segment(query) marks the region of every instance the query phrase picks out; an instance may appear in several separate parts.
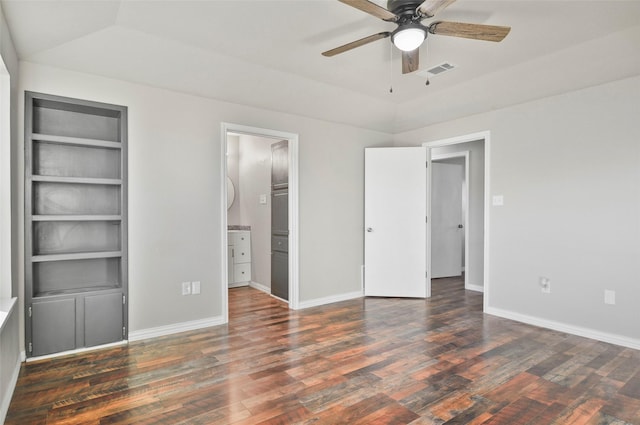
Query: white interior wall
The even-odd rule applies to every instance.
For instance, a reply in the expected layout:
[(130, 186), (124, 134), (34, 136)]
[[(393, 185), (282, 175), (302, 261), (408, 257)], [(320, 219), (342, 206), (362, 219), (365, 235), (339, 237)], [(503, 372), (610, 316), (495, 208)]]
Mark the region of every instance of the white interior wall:
[[(297, 116), (208, 99), (132, 83), (25, 62), (21, 62), (20, 72), (21, 106), (23, 107), (23, 89), (129, 106), (129, 311), (131, 333), (180, 323), (221, 318), (221, 268), (220, 165), (221, 122), (229, 122), (299, 134), (300, 196), (300, 301), (305, 302), (360, 291), (360, 266), (363, 261), (362, 244), (363, 212), (363, 147), (390, 144), (392, 137), (388, 134)], [(200, 280), (203, 288), (201, 296), (180, 296), (180, 281)], [(22, 264), (23, 229), (18, 234), (21, 246), (16, 252)], [(23, 198), (18, 200), (20, 225), (23, 226)], [(23, 157), (15, 161), (20, 169), (18, 175), (23, 176)], [(20, 288), (24, 289), (24, 274), (20, 270)], [(16, 183), (18, 190), (23, 187), (22, 179)]]
[[(396, 143), (412, 145), (489, 130), (491, 135), (490, 156), (490, 195), (504, 195), (504, 206), (491, 207), (489, 262), (489, 312), (596, 338), (640, 348), (640, 332), (637, 301), (640, 297), (640, 280), (636, 266), (640, 253), (640, 123), (636, 116), (640, 106), (640, 76), (634, 77), (399, 134), (394, 137)], [(542, 294), (538, 280), (541, 275), (551, 279), (551, 294)], [(604, 289), (616, 291), (616, 305), (604, 304)]]
[(7, 315), (0, 313), (0, 336), (0, 424), (4, 421), (18, 376), (20, 361), (19, 310), (10, 299), (18, 295), (18, 281), (16, 277), (22, 263), (16, 254), (18, 243), (17, 234), (19, 230), (16, 218), (16, 202), (18, 189), (15, 185), (18, 168), (15, 161), (19, 152), (17, 131), (18, 125), (17, 115), (18, 107), (18, 60), (14, 45), (1, 8), (0, 9), (0, 84), (0, 244), (0, 312), (10, 313)]
[[(271, 145), (279, 141), (274, 139), (247, 135), (240, 135), (239, 140), (240, 159), (239, 164), (240, 186), (240, 206), (243, 225), (251, 225), (251, 235), (252, 281), (269, 288), (271, 284), (271, 201), (270, 197), (271, 179)], [(260, 204), (260, 195), (266, 196), (266, 204)]]
[(240, 210), (240, 204), (239, 200), (240, 196), (239, 157), (239, 136), (235, 135), (227, 135), (227, 175), (231, 180), (234, 186), (235, 198), (231, 206), (227, 211), (227, 220), (229, 225), (243, 225)]
[(468, 285), (482, 288), (484, 277), (484, 158), (484, 143), (480, 141), (469, 142), (433, 148), (432, 154), (440, 154), (469, 151), (469, 176), (467, 180), (469, 193), (469, 264), (465, 265), (467, 274)]

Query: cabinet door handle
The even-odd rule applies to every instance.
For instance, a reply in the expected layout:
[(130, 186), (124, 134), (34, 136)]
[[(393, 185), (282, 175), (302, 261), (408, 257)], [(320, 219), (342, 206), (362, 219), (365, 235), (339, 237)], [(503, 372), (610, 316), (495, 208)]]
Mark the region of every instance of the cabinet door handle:
[(235, 252), (233, 248), (232, 249), (232, 257), (235, 257)]

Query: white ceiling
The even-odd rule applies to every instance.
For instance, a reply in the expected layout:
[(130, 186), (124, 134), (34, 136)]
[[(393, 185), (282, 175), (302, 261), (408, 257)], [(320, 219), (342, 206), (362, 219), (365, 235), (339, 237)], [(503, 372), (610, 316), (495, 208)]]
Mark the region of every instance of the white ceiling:
[(421, 49), (421, 70), (448, 61), (458, 68), (433, 79), (428, 87), (423, 76), (401, 74), (399, 52), (391, 52), (389, 40), (382, 40), (328, 59), (320, 55), (323, 51), (381, 31), (392, 30), (394, 26), (334, 0), (186, 0), (158, 1), (110, 0), (106, 1), (0, 0), (20, 59), (229, 101), (395, 133), (601, 83), (640, 74), (640, 0), (613, 1), (459, 0), (438, 15), (437, 19), (512, 26), (512, 31), (502, 43), (495, 43), (431, 35)]

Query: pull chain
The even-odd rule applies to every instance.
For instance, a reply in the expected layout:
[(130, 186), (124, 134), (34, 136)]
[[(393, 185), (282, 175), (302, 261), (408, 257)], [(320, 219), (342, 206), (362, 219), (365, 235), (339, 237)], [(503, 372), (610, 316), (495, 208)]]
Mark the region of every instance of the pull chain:
[[(428, 55), (429, 49), (428, 42), (429, 44), (429, 39), (428, 36), (425, 40), (425, 48), (424, 50), (428, 60), (429, 56)], [(427, 73), (425, 85), (427, 86), (431, 85), (430, 84), (428, 73)]]

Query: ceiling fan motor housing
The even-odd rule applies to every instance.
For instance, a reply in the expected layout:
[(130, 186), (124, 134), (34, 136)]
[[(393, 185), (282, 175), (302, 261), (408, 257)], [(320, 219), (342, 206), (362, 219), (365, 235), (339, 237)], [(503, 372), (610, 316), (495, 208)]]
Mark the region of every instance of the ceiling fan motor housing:
[(399, 17), (396, 23), (400, 24), (412, 22), (413, 21), (418, 22), (422, 19), (415, 13), (417, 9), (423, 1), (409, 0), (387, 0), (387, 9), (395, 14)]

